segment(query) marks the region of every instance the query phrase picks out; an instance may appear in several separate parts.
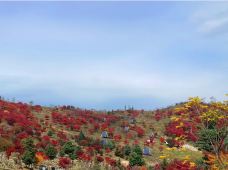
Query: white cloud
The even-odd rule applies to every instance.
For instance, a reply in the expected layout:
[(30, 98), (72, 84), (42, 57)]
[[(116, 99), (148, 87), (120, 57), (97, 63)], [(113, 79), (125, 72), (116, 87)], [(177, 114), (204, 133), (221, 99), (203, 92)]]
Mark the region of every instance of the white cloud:
[(191, 17), (191, 21), (196, 24), (197, 30), (199, 32), (206, 35), (216, 35), (223, 34), (228, 32), (228, 2), (223, 2), (225, 3), (203, 3), (198, 9), (194, 11)]
[(227, 33), (228, 29), (227, 31), (228, 27), (228, 17), (226, 18), (220, 18), (208, 20), (206, 20), (200, 25), (199, 30), (200, 32), (208, 34), (213, 33), (219, 32), (222, 31), (226, 31)]

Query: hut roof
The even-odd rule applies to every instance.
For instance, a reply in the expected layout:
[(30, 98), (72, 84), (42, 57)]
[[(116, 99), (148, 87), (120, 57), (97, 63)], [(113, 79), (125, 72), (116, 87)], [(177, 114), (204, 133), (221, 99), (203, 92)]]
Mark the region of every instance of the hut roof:
[(144, 147), (143, 150), (143, 154), (146, 155), (150, 155), (150, 149), (148, 147)]
[(103, 131), (101, 134), (102, 139), (103, 138), (107, 138), (108, 136), (108, 135), (107, 131)]

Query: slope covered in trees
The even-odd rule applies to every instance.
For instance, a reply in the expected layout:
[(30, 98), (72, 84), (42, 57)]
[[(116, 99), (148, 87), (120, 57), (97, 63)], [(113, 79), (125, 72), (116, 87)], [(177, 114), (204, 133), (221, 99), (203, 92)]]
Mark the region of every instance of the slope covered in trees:
[[(0, 165), (9, 159), (14, 158), (15, 170), (24, 167), (37, 169), (40, 165), (59, 167), (66, 169), (73, 168), (77, 169), (78, 165), (84, 166), (88, 169), (166, 169), (170, 170), (175, 169), (228, 169), (228, 107), (227, 102), (217, 102), (213, 101), (208, 103), (197, 97), (191, 98), (186, 102), (166, 108), (152, 111), (136, 110), (131, 109), (127, 110), (119, 110), (108, 112), (104, 112), (75, 108), (72, 106), (50, 107), (44, 107), (23, 103), (18, 103), (0, 100), (0, 141), (1, 161)], [(5, 154), (6, 159), (3, 158)]]

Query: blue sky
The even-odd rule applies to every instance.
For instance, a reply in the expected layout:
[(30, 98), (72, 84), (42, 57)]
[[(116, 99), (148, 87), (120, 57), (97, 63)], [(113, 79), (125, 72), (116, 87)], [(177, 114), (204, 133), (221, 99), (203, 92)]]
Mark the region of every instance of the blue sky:
[(208, 98), (212, 96), (222, 101), (228, 90), (228, 2), (202, 2), (0, 2), (0, 94), (6, 98), (27, 102), (32, 100), (37, 104), (48, 105), (69, 104), (85, 108), (106, 109), (113, 109), (122, 108), (126, 105), (132, 105), (136, 108), (152, 109), (162, 107), (186, 100), (190, 96), (198, 96)]

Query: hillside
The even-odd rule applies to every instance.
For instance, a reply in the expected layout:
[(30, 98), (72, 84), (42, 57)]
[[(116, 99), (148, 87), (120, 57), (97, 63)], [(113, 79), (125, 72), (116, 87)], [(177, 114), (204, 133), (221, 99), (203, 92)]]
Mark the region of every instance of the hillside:
[(101, 112), (76, 108), (72, 106), (50, 107), (45, 107), (23, 103), (18, 103), (0, 100), (0, 169), (13, 169), (32, 168), (37, 169), (42, 165), (49, 167), (68, 169), (166, 169), (228, 169), (228, 106), (226, 102), (214, 102), (206, 103), (197, 97), (191, 98), (186, 102), (166, 108), (152, 111), (136, 110), (131, 109), (127, 110), (118, 110), (106, 112)]

